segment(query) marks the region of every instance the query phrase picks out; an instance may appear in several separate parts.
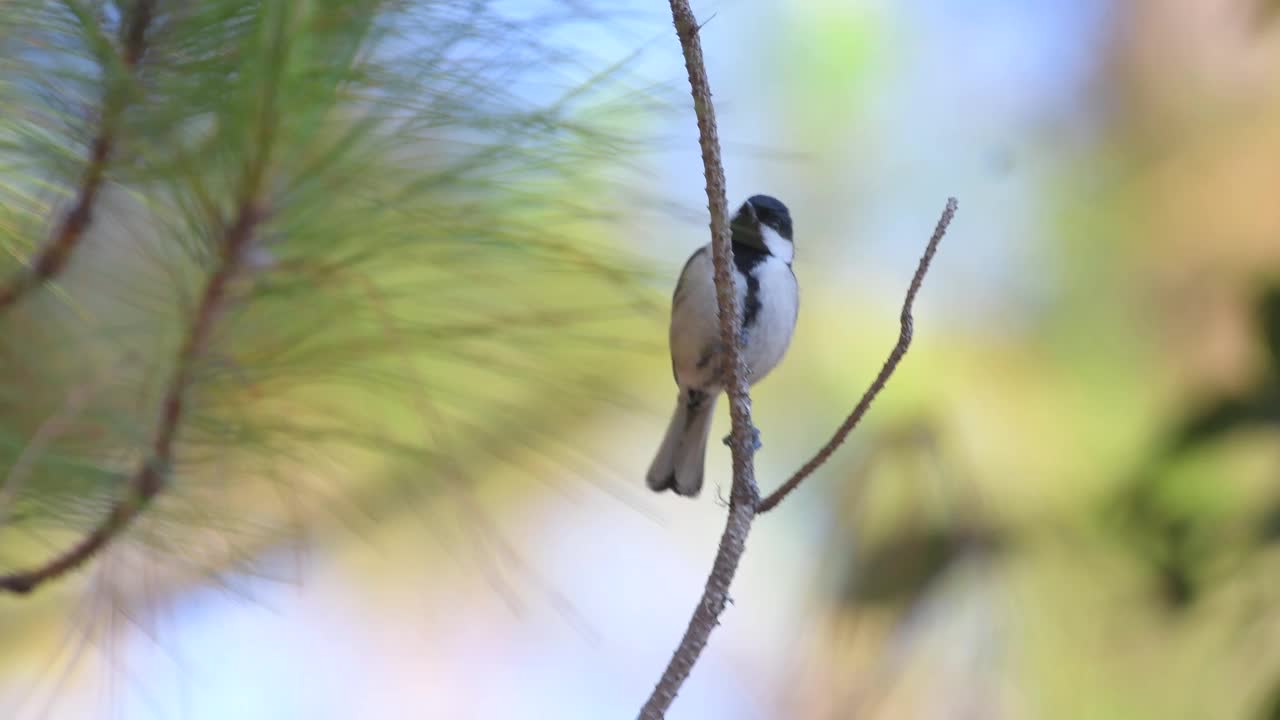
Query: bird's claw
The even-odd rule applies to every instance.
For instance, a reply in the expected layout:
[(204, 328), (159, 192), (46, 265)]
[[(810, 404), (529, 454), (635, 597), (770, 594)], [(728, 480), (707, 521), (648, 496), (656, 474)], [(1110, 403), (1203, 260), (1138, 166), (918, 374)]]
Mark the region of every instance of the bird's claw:
[[(753, 448), (753, 451), (759, 451), (762, 447), (759, 430), (753, 426), (750, 428)], [(722, 439), (723, 444), (731, 447), (733, 438), (732, 433), (731, 433)]]

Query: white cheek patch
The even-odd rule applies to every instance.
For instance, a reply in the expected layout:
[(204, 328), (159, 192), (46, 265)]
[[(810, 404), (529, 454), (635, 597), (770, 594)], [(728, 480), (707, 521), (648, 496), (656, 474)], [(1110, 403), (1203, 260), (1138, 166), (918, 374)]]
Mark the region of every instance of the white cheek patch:
[(761, 235), (766, 246), (770, 254), (782, 260), (788, 264), (792, 262), (794, 253), (793, 243), (784, 238), (772, 228), (762, 223), (760, 226)]

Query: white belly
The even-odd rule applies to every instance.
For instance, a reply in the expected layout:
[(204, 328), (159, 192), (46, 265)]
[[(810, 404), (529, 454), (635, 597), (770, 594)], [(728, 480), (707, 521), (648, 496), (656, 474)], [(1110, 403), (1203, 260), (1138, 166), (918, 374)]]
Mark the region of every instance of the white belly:
[[(709, 248), (694, 257), (685, 269), (672, 315), (670, 334), (673, 368), (678, 384), (684, 387), (706, 388), (720, 385), (721, 354), (719, 325), (711, 254)], [(795, 278), (789, 266), (777, 257), (769, 257), (753, 270), (760, 283), (759, 294), (761, 305), (753, 325), (748, 329), (744, 357), (750, 373), (748, 380), (753, 384), (764, 378), (782, 360), (791, 340), (798, 312), (798, 291)], [(735, 271), (735, 295), (740, 318), (743, 314), (746, 291), (745, 280)]]

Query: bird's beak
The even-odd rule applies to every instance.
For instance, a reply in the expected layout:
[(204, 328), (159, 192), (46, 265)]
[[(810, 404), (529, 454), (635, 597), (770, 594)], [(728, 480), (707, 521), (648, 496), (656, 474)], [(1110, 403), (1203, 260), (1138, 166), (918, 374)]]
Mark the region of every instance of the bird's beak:
[(748, 202), (744, 204), (735, 216), (731, 225), (733, 242), (746, 246), (762, 250), (766, 249), (760, 234), (761, 223), (753, 205)]

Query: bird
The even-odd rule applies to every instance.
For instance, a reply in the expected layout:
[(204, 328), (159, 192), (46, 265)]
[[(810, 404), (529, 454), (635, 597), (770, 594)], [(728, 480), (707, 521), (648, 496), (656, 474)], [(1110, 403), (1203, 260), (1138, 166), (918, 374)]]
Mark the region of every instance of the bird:
[[(659, 448), (646, 476), (646, 485), (655, 492), (673, 491), (681, 497), (697, 497), (703, 485), (705, 455), (715, 406), (726, 382), (723, 372), (723, 349), (710, 243), (696, 250), (685, 263), (673, 295), (669, 339), (673, 375), (678, 388), (676, 407)], [(758, 194), (746, 199), (731, 220), (735, 296), (741, 320), (740, 341), (750, 386), (760, 382), (779, 364), (789, 347), (798, 318), (799, 300), (798, 283), (791, 266), (794, 254), (792, 218), (787, 206), (773, 196)], [(758, 432), (753, 430), (757, 450), (760, 446)]]

